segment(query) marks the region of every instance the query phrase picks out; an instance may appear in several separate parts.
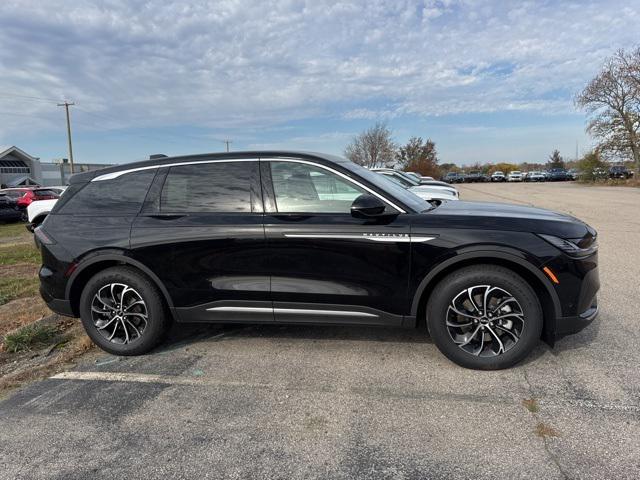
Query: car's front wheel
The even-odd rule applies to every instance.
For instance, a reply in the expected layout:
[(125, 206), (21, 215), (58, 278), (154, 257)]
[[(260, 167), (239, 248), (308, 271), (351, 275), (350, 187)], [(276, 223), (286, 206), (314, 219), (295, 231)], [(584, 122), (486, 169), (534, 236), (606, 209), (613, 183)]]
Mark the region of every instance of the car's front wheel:
[(463, 268), (452, 273), (442, 280), (432, 292), (427, 309), (427, 325), (431, 336), (442, 353), (458, 365), (468, 368), (489, 370), (507, 368), (519, 362), (533, 350), (540, 338), (543, 322), (542, 311), (536, 294), (527, 282), (514, 272), (501, 266), (485, 265), (476, 265)]
[(87, 282), (80, 299), (80, 314), (85, 330), (94, 343), (107, 352), (118, 355), (137, 355), (145, 353), (153, 348), (162, 340), (170, 322), (170, 318), (157, 288), (148, 278), (135, 269), (125, 266), (108, 268), (98, 273)]

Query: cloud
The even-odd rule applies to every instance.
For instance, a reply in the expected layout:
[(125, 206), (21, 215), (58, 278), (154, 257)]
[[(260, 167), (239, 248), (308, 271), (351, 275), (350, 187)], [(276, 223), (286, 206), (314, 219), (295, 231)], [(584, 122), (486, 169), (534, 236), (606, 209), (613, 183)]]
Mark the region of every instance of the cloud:
[[(620, 46), (633, 46), (640, 18), (637, 3), (630, 1), (542, 2), (481, 2), (466, 0), (385, 2), (374, 0), (347, 2), (232, 0), (192, 2), (121, 0), (107, 2), (48, 0), (4, 0), (0, 5), (0, 111), (10, 121), (0, 122), (0, 139), (22, 129), (45, 130), (59, 124), (61, 113), (54, 100), (68, 97), (78, 104), (73, 116), (77, 128), (102, 129), (149, 128), (191, 124), (213, 129), (256, 129), (293, 121), (316, 118), (374, 119), (408, 115), (431, 116), (477, 112), (522, 111), (565, 113), (573, 111), (571, 94), (596, 72), (604, 57)], [(51, 101), (14, 97), (14, 93)]]

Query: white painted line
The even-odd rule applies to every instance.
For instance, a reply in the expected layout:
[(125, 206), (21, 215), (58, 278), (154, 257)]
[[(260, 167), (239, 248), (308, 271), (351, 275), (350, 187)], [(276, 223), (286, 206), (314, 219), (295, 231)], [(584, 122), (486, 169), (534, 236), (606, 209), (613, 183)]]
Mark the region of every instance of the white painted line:
[[(173, 385), (196, 386), (243, 387), (258, 388), (268, 388), (284, 390), (314, 391), (313, 386), (308, 389), (298, 386), (252, 382), (213, 380), (203, 376), (192, 377), (130, 373), (107, 372), (71, 371), (57, 374), (51, 377), (52, 379), (65, 380), (120, 382)], [(640, 413), (640, 406), (631, 404), (607, 403), (592, 400), (568, 398), (564, 399), (540, 400), (540, 406), (554, 409), (579, 408), (589, 410), (600, 410), (636, 414)], [(420, 398), (436, 400), (441, 400), (449, 395), (440, 393), (433, 396), (433, 392), (415, 392), (414, 398)], [(373, 390), (369, 392), (356, 392), (346, 388), (337, 386), (331, 392), (344, 394), (367, 395), (385, 392), (377, 392)], [(501, 398), (500, 402), (519, 404), (519, 399)], [(27, 404), (37, 400), (45, 394), (30, 400)], [(487, 399), (487, 403), (495, 403), (495, 400)], [(455, 400), (460, 401), (460, 397)]]
[(135, 373), (105, 372), (94, 372), (72, 371), (70, 372), (63, 372), (51, 377), (52, 379), (67, 380), (95, 381), (118, 382), (146, 383), (151, 384), (184, 385), (243, 386), (264, 388), (273, 386), (265, 383), (222, 381), (211, 380), (201, 377), (188, 377), (164, 375), (141, 374)]

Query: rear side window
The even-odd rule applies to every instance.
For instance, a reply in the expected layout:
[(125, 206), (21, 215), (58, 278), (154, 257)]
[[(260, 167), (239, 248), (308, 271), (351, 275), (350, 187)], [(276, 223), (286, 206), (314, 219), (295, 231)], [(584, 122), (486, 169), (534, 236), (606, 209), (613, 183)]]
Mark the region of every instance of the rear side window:
[(171, 167), (168, 172), (162, 191), (160, 199), (160, 211), (171, 213), (194, 213), (215, 212), (226, 213), (251, 212), (251, 179), (252, 171), (257, 168), (255, 162), (219, 162), (215, 163), (204, 163)]
[(70, 187), (62, 197), (65, 201), (61, 208), (56, 209), (55, 213), (66, 214), (81, 214), (104, 215), (134, 215), (139, 212), (150, 185), (156, 173), (155, 169), (141, 171), (125, 174), (111, 180), (94, 181), (88, 183), (74, 195), (75, 186)]

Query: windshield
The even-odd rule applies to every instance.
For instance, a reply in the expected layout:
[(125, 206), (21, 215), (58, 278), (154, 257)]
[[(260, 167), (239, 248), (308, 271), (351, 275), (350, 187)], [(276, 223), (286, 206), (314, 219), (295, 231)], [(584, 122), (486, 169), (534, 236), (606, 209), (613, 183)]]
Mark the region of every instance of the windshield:
[(382, 190), (389, 193), (390, 195), (399, 200), (417, 212), (421, 212), (432, 208), (431, 204), (409, 191), (398, 185), (388, 178), (383, 175), (379, 175), (349, 161), (340, 162), (340, 165), (356, 174)]
[(407, 180), (412, 186), (416, 186), (420, 185), (420, 181), (415, 179), (415, 177), (406, 172), (397, 171), (393, 173), (396, 175), (402, 176), (402, 178)]

